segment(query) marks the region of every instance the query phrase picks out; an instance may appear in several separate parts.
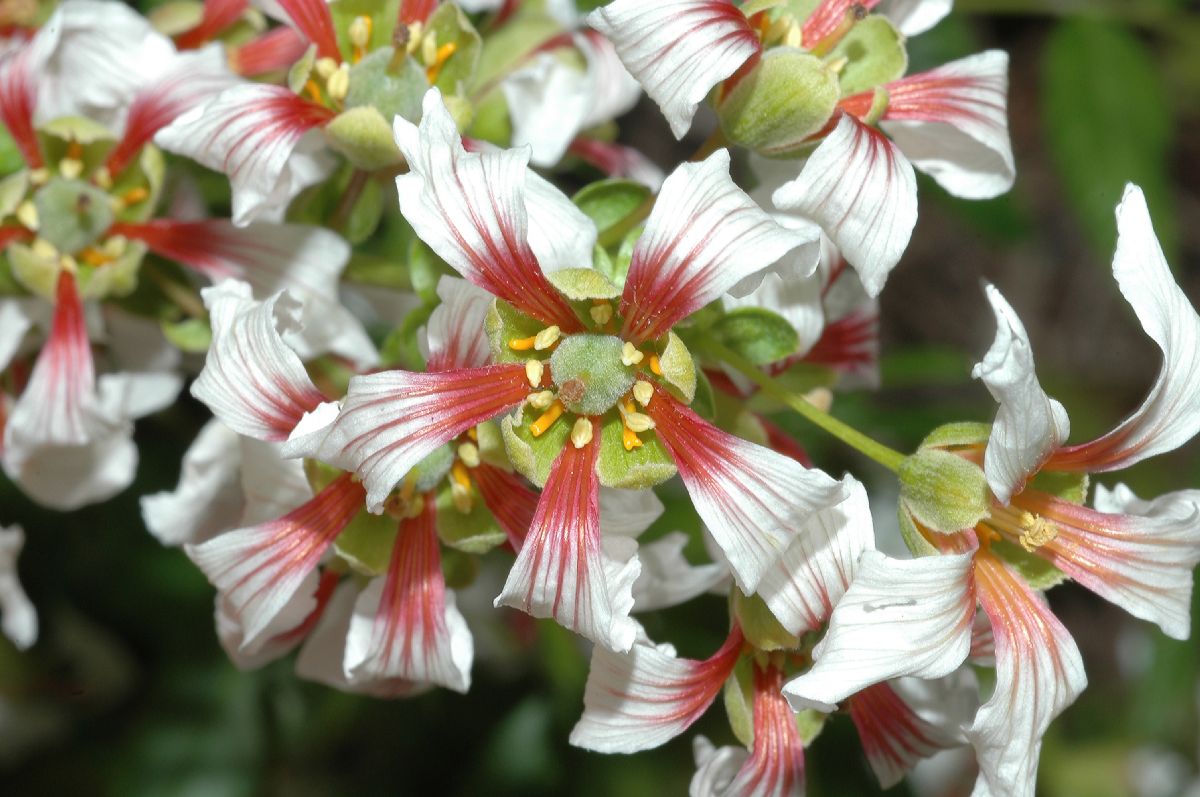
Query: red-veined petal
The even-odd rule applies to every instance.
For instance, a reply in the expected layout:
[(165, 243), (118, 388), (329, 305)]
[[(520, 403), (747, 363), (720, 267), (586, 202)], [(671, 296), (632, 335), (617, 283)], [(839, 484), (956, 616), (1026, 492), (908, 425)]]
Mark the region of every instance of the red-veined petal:
[(309, 44), (290, 27), (281, 26), (272, 29), (230, 51), (229, 57), (231, 69), (244, 76), (255, 77), (269, 72), (286, 70), (303, 56)]
[(869, 763), (884, 790), (900, 782), (908, 771), (920, 760), (931, 756), (941, 750), (961, 743), (950, 734), (920, 717), (888, 683), (878, 683), (848, 698), (848, 711), (855, 725)]
[(754, 739), (751, 754), (744, 762), (728, 787), (718, 793), (724, 797), (801, 797), (804, 793), (804, 748), (793, 712), (780, 691), (783, 681), (783, 671), (771, 665), (764, 669), (755, 664), (753, 716)]
[(428, 350), (427, 369), (432, 372), (486, 366), (491, 358), (490, 347), (485, 328), (486, 317), (494, 301), (492, 295), (464, 280), (443, 275), (438, 284), (437, 292), (441, 302), (431, 315), (427, 327)]

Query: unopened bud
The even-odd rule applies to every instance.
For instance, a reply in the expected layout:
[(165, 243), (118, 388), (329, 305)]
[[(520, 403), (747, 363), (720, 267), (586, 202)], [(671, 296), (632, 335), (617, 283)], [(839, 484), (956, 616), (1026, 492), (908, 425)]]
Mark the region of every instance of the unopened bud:
[(801, 150), (811, 135), (821, 130), (833, 114), (841, 95), (837, 75), (818, 57), (790, 48), (767, 50), (757, 66), (728, 93), (717, 109), (724, 133), (731, 141), (765, 155), (782, 155)]

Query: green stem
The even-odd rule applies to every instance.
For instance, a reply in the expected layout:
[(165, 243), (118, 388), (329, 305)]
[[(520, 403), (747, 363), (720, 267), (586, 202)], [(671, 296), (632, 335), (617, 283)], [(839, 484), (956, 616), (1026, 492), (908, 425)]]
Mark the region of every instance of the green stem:
[(892, 471), (897, 471), (905, 456), (862, 433), (815, 406), (805, 398), (786, 389), (748, 360), (730, 349), (712, 340), (706, 340), (701, 347), (743, 374), (756, 384), (767, 394), (780, 401), (811, 422), (867, 457)]

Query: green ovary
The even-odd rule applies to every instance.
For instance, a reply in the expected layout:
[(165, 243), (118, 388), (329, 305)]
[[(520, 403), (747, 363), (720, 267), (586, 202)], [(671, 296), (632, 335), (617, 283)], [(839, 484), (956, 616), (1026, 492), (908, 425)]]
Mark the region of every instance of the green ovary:
[(582, 334), (568, 337), (559, 344), (550, 360), (551, 373), (558, 390), (558, 397), (570, 412), (590, 416), (602, 414), (612, 408), (634, 386), (635, 372), (622, 362), (622, 341), (615, 336)]

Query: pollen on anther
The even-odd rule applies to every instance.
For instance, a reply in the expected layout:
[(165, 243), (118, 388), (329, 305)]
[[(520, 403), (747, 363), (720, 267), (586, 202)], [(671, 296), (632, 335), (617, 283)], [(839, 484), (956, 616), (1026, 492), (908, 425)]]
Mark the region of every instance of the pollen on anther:
[(535, 409), (544, 410), (550, 406), (555, 400), (555, 394), (550, 390), (546, 390), (532, 394), (528, 398), (529, 404)]
[(581, 417), (576, 420), (571, 432), (571, 441), (575, 448), (582, 448), (591, 442), (593, 438), (593, 425), (591, 419), (585, 417)]
[(632, 389), (632, 393), (637, 402), (644, 407), (648, 406), (652, 399), (654, 394), (654, 389), (652, 384), (645, 380), (637, 380)]
[(589, 314), (593, 321), (599, 326), (605, 326), (610, 322), (614, 314), (612, 306), (606, 302), (589, 308)]
[(525, 362), (525, 371), (527, 379), (533, 388), (540, 386), (544, 373), (545, 368), (544, 363), (540, 360), (534, 359), (530, 359)]
[(459, 460), (468, 468), (474, 468), (479, 466), (481, 461), (478, 447), (474, 443), (468, 442), (464, 442), (458, 446), (457, 453)]
[(643, 360), (645, 355), (635, 347), (633, 343), (627, 341), (623, 344), (621, 358), (623, 364), (628, 367), (638, 364)]
[(659, 358), (656, 354), (651, 354), (648, 359), (650, 369), (656, 376), (662, 376), (663, 374)]
[(557, 325), (553, 325), (540, 331), (534, 338), (534, 349), (540, 351), (545, 351), (554, 345), (559, 339), (561, 335), (561, 330)]

